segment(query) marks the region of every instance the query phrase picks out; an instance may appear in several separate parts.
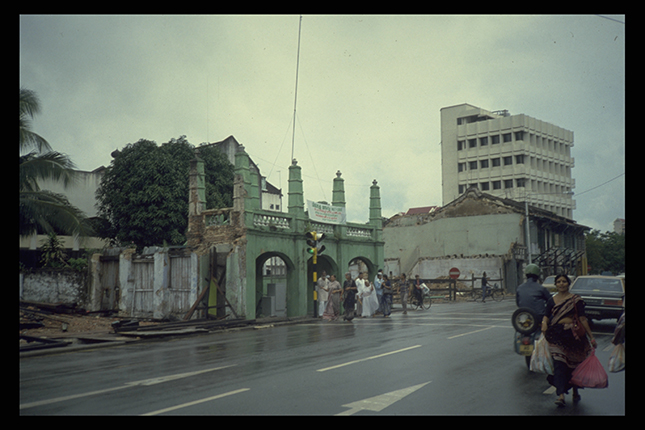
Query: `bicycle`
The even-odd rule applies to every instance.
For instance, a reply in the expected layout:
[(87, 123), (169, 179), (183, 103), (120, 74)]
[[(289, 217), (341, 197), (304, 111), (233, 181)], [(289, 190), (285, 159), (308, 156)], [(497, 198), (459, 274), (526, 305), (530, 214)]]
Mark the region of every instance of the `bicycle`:
[(420, 308), (426, 310), (430, 308), (432, 303), (432, 300), (427, 292), (424, 292), (421, 297), (421, 301), (419, 304), (419, 301), (416, 296), (413, 295), (415, 294), (411, 294), (409, 301), (410, 304), (413, 309), (416, 310)]
[[(492, 284), (487, 287), (486, 293), (486, 298), (491, 298), (496, 301), (499, 302), (503, 300), (505, 295), (503, 289), (499, 288), (497, 284)], [(482, 301), (482, 289), (473, 289), (472, 296), (474, 301)]]

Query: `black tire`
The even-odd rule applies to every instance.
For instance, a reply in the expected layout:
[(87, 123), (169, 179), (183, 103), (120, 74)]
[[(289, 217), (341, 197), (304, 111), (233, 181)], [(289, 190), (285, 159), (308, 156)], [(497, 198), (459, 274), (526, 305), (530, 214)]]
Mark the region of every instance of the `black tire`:
[(540, 328), (541, 324), (541, 319), (532, 309), (524, 307), (520, 307), (514, 312), (512, 316), (512, 324), (514, 329), (518, 332), (524, 335), (530, 334), (536, 331)]

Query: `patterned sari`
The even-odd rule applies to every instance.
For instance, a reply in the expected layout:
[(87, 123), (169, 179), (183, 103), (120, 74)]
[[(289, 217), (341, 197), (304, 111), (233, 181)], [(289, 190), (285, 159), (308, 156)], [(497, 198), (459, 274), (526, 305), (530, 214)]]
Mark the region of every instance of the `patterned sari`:
[(556, 395), (566, 393), (573, 385), (569, 382), (574, 369), (592, 353), (593, 349), (586, 335), (579, 339), (573, 332), (573, 323), (560, 324), (559, 321), (566, 317), (575, 319), (576, 315), (584, 316), (585, 303), (580, 296), (574, 295), (561, 303), (556, 305), (552, 297), (547, 305), (547, 316), (549, 320), (549, 326), (545, 333), (545, 337), (549, 344), (549, 349), (553, 358), (555, 370), (554, 375), (548, 375), (547, 379), (550, 384), (556, 387)]
[(592, 346), (586, 336), (579, 338), (573, 334), (573, 323), (560, 324), (559, 321), (566, 317), (575, 319), (576, 315), (576, 308), (578, 316), (585, 316), (584, 310), (585, 304), (581, 297), (576, 294), (559, 304), (554, 304), (549, 315), (550, 306), (547, 304), (547, 317), (549, 317), (549, 327), (545, 333), (553, 359), (564, 362), (567, 366), (573, 369), (588, 357), (592, 350)]

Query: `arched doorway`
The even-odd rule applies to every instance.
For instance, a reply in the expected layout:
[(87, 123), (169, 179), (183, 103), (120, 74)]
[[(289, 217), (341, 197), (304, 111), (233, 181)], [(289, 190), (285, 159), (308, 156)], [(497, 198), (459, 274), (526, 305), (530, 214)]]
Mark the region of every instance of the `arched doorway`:
[(297, 307), (296, 303), (299, 294), (294, 264), (289, 257), (282, 253), (278, 252), (266, 252), (256, 258), (255, 289), (255, 313), (256, 317), (265, 316), (290, 316)]
[(346, 271), (349, 271), (354, 280), (360, 272), (368, 272), (368, 279), (372, 280), (376, 274), (376, 269), (373, 263), (368, 259), (364, 257), (354, 257), (349, 263)]

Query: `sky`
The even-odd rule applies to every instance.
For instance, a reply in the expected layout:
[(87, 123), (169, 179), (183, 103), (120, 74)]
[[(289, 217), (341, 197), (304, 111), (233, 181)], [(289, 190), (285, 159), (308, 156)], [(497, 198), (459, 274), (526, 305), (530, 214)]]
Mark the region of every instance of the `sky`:
[(20, 87), (35, 91), (41, 100), (41, 111), (31, 128), (50, 142), (54, 150), (68, 154), (79, 170), (89, 171), (111, 164), (111, 152), (143, 138), (161, 144), (183, 135), (192, 145), (220, 141), (232, 135), (244, 147), (268, 181), (284, 191), (283, 206), (287, 205), (288, 169), (294, 157), (302, 169), (305, 200), (332, 202), (332, 182), (339, 170), (345, 182), (347, 221), (365, 223), (369, 218), (369, 192), (373, 179), (379, 183), (383, 217), (390, 217), (409, 208), (442, 204), (441, 183), (440, 108), (467, 102), (490, 111), (506, 109), (512, 114), (522, 113), (574, 132), (574, 220), (599, 231), (613, 231), (613, 220), (625, 217), (625, 15), (282, 15), (20, 15), (19, 20)]

